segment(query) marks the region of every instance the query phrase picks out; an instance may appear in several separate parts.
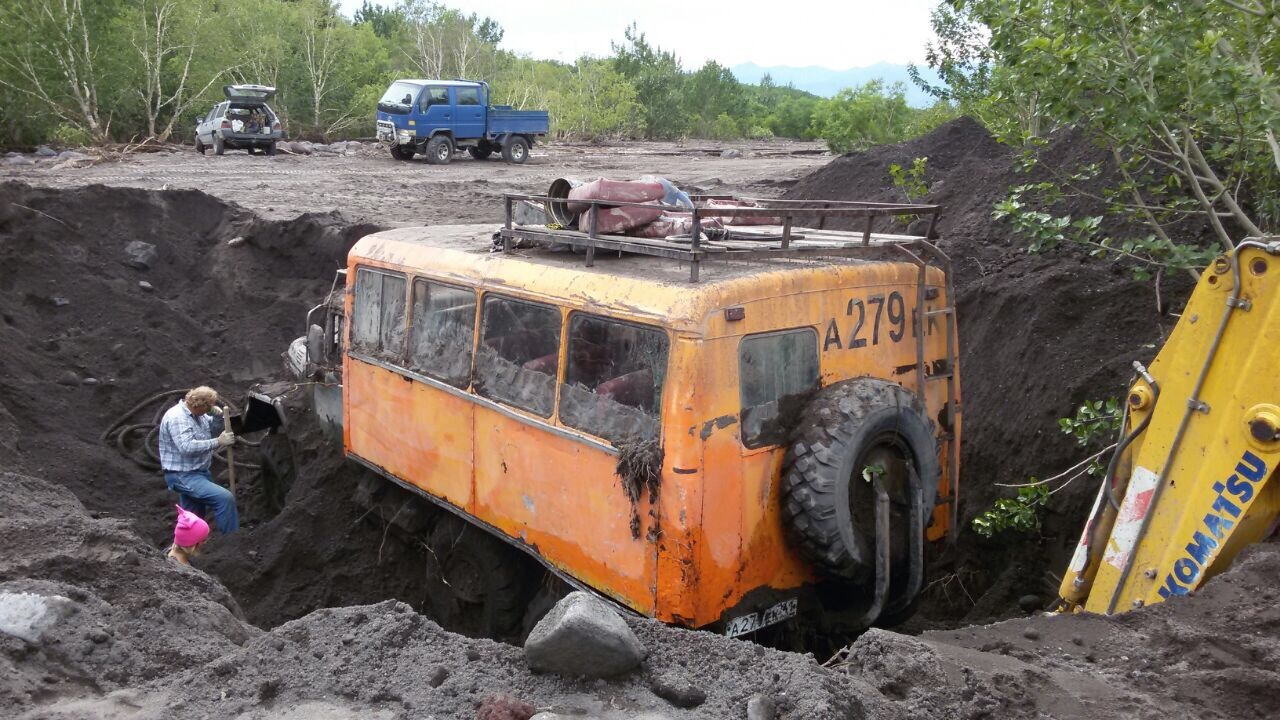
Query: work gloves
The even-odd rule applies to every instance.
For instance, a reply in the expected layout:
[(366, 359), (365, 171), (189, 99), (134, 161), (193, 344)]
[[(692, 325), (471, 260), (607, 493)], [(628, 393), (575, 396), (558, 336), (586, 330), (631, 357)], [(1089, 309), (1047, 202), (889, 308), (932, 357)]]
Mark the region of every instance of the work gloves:
[(225, 431), (216, 438), (219, 445), (224, 447), (233, 445), (236, 439), (234, 434), (230, 431)]

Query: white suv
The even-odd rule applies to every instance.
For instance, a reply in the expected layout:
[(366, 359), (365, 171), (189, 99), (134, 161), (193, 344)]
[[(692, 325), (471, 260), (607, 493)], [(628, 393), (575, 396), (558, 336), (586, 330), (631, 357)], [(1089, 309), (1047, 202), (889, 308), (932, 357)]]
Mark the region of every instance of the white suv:
[(260, 85), (228, 85), (223, 88), (227, 100), (216, 105), (206, 116), (197, 119), (194, 144), (197, 151), (203, 154), (211, 147), (217, 155), (222, 155), (227, 148), (247, 150), (251, 155), (261, 148), (267, 155), (275, 155), (276, 142), (283, 137), (280, 120), (265, 102), (276, 94), (276, 88)]

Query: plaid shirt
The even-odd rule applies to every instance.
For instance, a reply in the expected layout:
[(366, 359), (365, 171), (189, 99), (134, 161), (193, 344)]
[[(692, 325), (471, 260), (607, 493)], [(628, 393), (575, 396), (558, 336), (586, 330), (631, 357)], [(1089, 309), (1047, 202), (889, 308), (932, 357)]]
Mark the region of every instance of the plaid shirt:
[(167, 472), (195, 471), (209, 468), (212, 454), (218, 446), (216, 438), (222, 432), (224, 425), (223, 419), (207, 413), (197, 417), (187, 408), (185, 401), (181, 400), (164, 414), (159, 431), (159, 449), (162, 468)]

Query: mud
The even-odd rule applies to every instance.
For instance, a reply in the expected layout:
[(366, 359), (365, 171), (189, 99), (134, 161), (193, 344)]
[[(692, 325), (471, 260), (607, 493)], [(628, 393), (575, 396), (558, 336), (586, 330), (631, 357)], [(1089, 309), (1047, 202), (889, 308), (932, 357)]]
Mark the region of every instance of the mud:
[[(322, 439), (297, 390), (288, 403), (300, 473), (283, 512), (275, 515), (256, 502), (253, 475), (243, 479), (244, 530), (214, 540), (192, 570), (162, 560), (173, 513), (163, 482), (98, 437), (136, 402), (160, 390), (209, 383), (233, 396), (252, 383), (279, 376), (278, 355), (301, 330), (302, 317), (326, 292), (350, 244), (380, 223), (432, 219), (491, 221), (495, 185), (444, 182), (423, 191), (417, 204), (402, 201), (429, 168), (394, 164), (390, 175), (375, 157), (288, 158), (299, 177), (235, 171), (264, 158), (226, 156), (183, 178), (250, 203), (266, 216), (199, 192), (80, 186), (91, 177), (154, 188), (191, 159), (165, 155), (85, 168), (25, 168), (21, 177), (67, 190), (0, 184), (0, 466), (0, 593), (45, 595), (55, 621), (35, 643), (0, 633), (0, 709), (15, 717), (368, 718), (470, 717), (500, 694), (542, 710), (604, 718), (743, 717), (752, 696), (767, 695), (783, 718), (1012, 717), (1268, 717), (1277, 702), (1277, 543), (1259, 545), (1195, 596), (1113, 618), (1039, 616), (909, 636), (873, 630), (830, 669), (805, 656), (629, 619), (651, 653), (641, 673), (623, 680), (589, 683), (529, 673), (517, 647), (451, 634), (415, 611), (429, 609), (422, 552), (350, 501), (367, 474), (342, 461)], [(895, 199), (887, 164), (929, 154), (931, 200), (946, 204), (941, 243), (956, 261), (965, 395), (963, 515), (968, 518), (995, 497), (993, 483), (1061, 469), (1079, 453), (1053, 422), (1080, 400), (1123, 392), (1130, 359), (1149, 359), (1174, 321), (1156, 310), (1151, 285), (1133, 282), (1127, 272), (1065, 252), (1031, 257), (989, 218), (990, 203), (1023, 177), (1012, 171), (1012, 155), (973, 126), (960, 121), (912, 143), (839, 158), (794, 185), (790, 197)], [(939, 569), (924, 622), (954, 627), (954, 618), (1007, 617), (1019, 595), (1041, 591), (1044, 570), (1062, 567), (1052, 554), (1075, 540), (1089, 487), (1066, 490), (1038, 539), (966, 540), (961, 555)], [(768, 164), (778, 162), (784, 184), (825, 160), (803, 155), (767, 156), (729, 182), (701, 171), (738, 162), (623, 150), (615, 170), (604, 153), (579, 157), (591, 172), (621, 177), (641, 163), (683, 185), (769, 195)], [(516, 191), (543, 190), (542, 172), (561, 176), (574, 160), (567, 153), (560, 166), (449, 165), (446, 172), (488, 173)], [(124, 246), (137, 239), (156, 245), (157, 258), (143, 271), (124, 264)], [(693, 688), (707, 697), (690, 709), (663, 700), (672, 687)], [(1064, 142), (1045, 149), (1064, 158), (1091, 156), (1087, 144)], [(1175, 305), (1187, 282), (1165, 279), (1165, 298)], [(333, 213), (322, 205), (357, 197), (352, 215)], [(381, 190), (363, 195), (352, 186), (375, 175)], [(296, 216), (301, 206), (325, 211)]]

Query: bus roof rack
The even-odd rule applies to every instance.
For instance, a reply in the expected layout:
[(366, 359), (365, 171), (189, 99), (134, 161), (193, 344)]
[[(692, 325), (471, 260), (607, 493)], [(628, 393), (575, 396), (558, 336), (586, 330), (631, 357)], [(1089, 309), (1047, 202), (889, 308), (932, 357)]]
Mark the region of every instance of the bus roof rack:
[[(700, 263), (712, 259), (759, 260), (792, 257), (835, 257), (864, 255), (868, 250), (886, 247), (917, 245), (933, 237), (942, 205), (823, 200), (789, 200), (742, 197), (731, 195), (693, 195), (693, 210), (671, 207), (666, 209), (690, 217), (690, 232), (658, 238), (596, 232), (601, 211), (624, 206), (653, 210), (655, 204), (584, 199), (576, 202), (590, 206), (577, 216), (578, 229), (554, 224), (525, 225), (515, 221), (515, 205), (522, 201), (538, 203), (546, 208), (565, 199), (538, 195), (504, 194), (504, 224), (499, 233), (498, 251), (509, 252), (520, 246), (564, 244), (585, 250), (585, 266), (593, 266), (596, 250), (616, 251), (668, 258), (690, 263), (690, 282), (699, 282)], [(924, 235), (876, 233), (872, 231), (876, 217), (928, 217), (928, 228)], [(865, 226), (860, 232), (824, 229), (829, 218), (865, 218)], [(735, 218), (744, 219), (753, 224), (733, 224)]]

